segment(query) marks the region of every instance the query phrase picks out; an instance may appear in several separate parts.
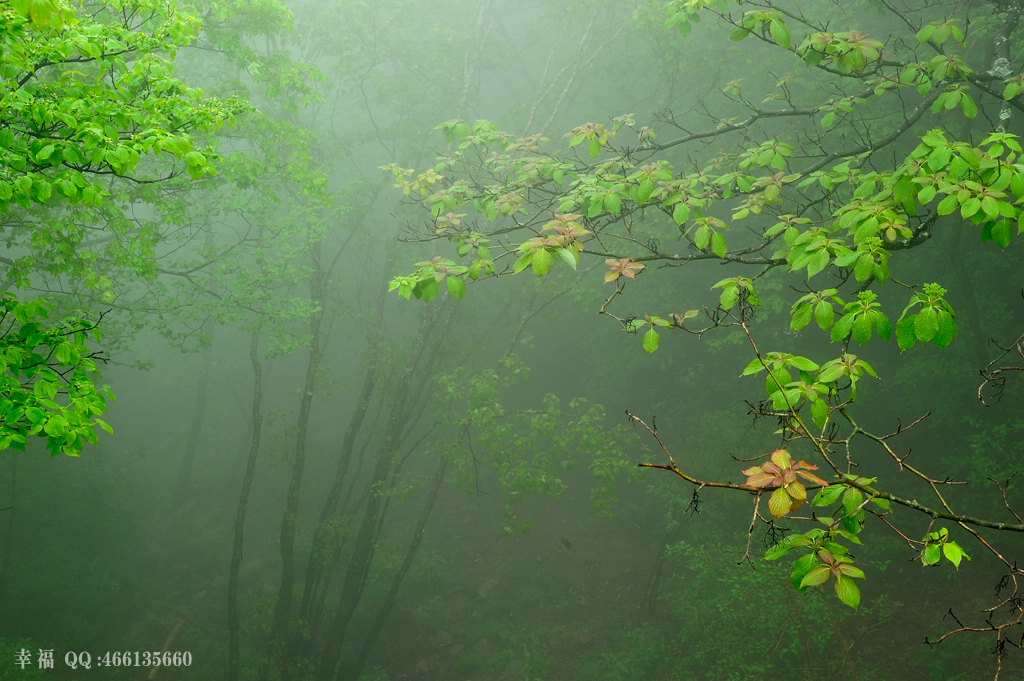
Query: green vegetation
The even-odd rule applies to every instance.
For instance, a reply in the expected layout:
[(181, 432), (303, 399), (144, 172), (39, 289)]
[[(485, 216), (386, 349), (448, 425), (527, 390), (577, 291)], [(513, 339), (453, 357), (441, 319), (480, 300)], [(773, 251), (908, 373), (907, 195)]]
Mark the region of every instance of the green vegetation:
[[(970, 25), (952, 5), (945, 16), (937, 3), (917, 8), (887, 3), (855, 3), (867, 17), (847, 7), (813, 10), (783, 2), (744, 3), (721, 0), (677, 0), (666, 3), (665, 25), (687, 36), (702, 17), (726, 27), (729, 40), (757, 42), (763, 65), (784, 74), (767, 88), (737, 79), (724, 83), (723, 96), (687, 115), (666, 112), (646, 126), (633, 114), (577, 125), (558, 142), (504, 132), (491, 122), (453, 120), (438, 126), (451, 150), (424, 172), (389, 164), (397, 188), (423, 205), (431, 217), (415, 238), (449, 241), (455, 258), (439, 256), (392, 280), (391, 291), (430, 302), (443, 286), (457, 299), (477, 280), (531, 271), (537, 277), (591, 268), (602, 259), (607, 269), (602, 281), (581, 277), (581, 285), (605, 288), (598, 311), (640, 338), (644, 352), (666, 351), (664, 335), (730, 333), (745, 339), (750, 358), (740, 376), (764, 375), (762, 396), (750, 393), (751, 415), (777, 420), (780, 445), (765, 461), (742, 471), (745, 483), (704, 477), (693, 464), (679, 464), (654, 426), (630, 414), (658, 442), (665, 459), (645, 466), (669, 471), (698, 490), (715, 486), (753, 494), (753, 523), (777, 534), (803, 523), (813, 529), (786, 535), (762, 556), (770, 562), (795, 553), (790, 579), (799, 592), (830, 582), (841, 603), (857, 610), (866, 573), (855, 561), (853, 549), (870, 540), (866, 526), (896, 533), (925, 567), (944, 561), (959, 569), (971, 557), (959, 542), (971, 540), (998, 561), (1013, 595), (996, 598), (984, 625), (973, 627), (957, 619), (953, 630), (991, 635), (999, 675), (1010, 646), (1021, 647), (1020, 570), (1013, 548), (1024, 530), (1011, 470), (1002, 468), (991, 481), (1007, 507), (984, 517), (974, 511), (975, 500), (954, 497), (957, 481), (938, 462), (910, 463), (897, 437), (925, 418), (895, 413), (911, 424), (866, 425), (868, 380), (884, 377), (873, 365), (891, 340), (905, 354), (921, 343), (947, 349), (959, 335), (955, 297), (976, 310), (981, 296), (964, 279), (949, 281), (946, 264), (919, 253), (945, 234), (944, 247), (954, 262), (967, 252), (960, 231), (985, 244), (983, 268), (1016, 272), (1024, 226), (1024, 169), (1018, 137), (1009, 131), (1019, 100), (1021, 76), (1008, 68), (1020, 7), (998, 3)], [(650, 270), (720, 263), (713, 301)], [(1021, 327), (973, 313), (970, 331), (1008, 340)], [(649, 285), (675, 294), (639, 304), (623, 295)], [(984, 372), (979, 396), (1019, 365), (990, 369)], [(811, 320), (832, 344), (807, 353)], [(894, 24), (907, 30), (882, 42), (868, 29)], [(982, 369), (961, 356), (950, 360), (969, 371)], [(916, 529), (915, 512), (931, 519), (924, 532)], [(812, 488), (811, 515), (798, 515)], [(1020, 335), (1002, 356), (1020, 354)], [(881, 450), (896, 467), (887, 467), (870, 450)], [(773, 323), (795, 338), (783, 344)], [(743, 450), (736, 457), (757, 460), (757, 451)], [(813, 461), (794, 460), (788, 448)], [(765, 311), (788, 307), (788, 316)], [(668, 352), (682, 352), (681, 339)]]
[[(9, 256), (5, 260), (7, 286), (29, 287), (41, 278), (66, 275), (104, 302), (113, 303), (112, 283), (101, 263), (108, 259), (138, 259), (141, 272), (153, 248), (152, 235), (133, 231), (118, 207), (116, 178), (145, 183), (180, 170), (144, 159), (165, 154), (176, 159), (194, 180), (212, 172), (215, 153), (194, 138), (227, 123), (242, 109), (238, 103), (207, 98), (172, 75), (171, 59), (178, 48), (194, 38), (199, 26), (193, 17), (164, 2), (140, 3), (127, 13), (122, 3), (97, 3), (87, 11), (76, 11), (74, 3), (58, 0), (3, 3), (0, 66), (4, 84), (0, 118), (0, 212)], [(45, 437), (51, 453), (77, 455), (86, 443), (97, 443), (95, 427), (110, 428), (100, 417), (113, 395), (93, 383), (96, 354), (85, 345), (89, 337), (101, 341), (96, 319), (78, 312), (46, 327), (52, 307), (43, 298), (21, 303), (5, 292), (3, 302), (3, 390), (0, 448), (25, 449), (27, 436)], [(101, 224), (82, 224), (75, 212), (99, 207), (110, 202)]]
[[(0, 382), (0, 678), (310, 681), (573, 681), (887, 678), (904, 669), (923, 679), (1024, 679), (1020, 484), (1023, 182), (1021, 4), (858, 0), (566, 0), (525, 4), (511, 0), (0, 0)], [(151, 670), (145, 651), (181, 668)]]

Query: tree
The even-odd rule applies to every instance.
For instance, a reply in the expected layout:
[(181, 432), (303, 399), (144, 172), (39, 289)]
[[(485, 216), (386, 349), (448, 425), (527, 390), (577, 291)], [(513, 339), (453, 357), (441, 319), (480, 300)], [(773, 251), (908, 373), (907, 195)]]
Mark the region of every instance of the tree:
[[(424, 261), (389, 284), (400, 296), (431, 301), (442, 291), (461, 299), (474, 282), (528, 271), (541, 278), (604, 261), (603, 301), (598, 310), (653, 353), (680, 331), (703, 338), (717, 332), (745, 343), (748, 357), (728, 376), (764, 376), (764, 393), (746, 393), (751, 415), (777, 423), (778, 446), (771, 455), (741, 452), (743, 482), (705, 477), (678, 459), (651, 421), (628, 415), (664, 451), (664, 461), (640, 465), (672, 472), (700, 493), (709, 488), (731, 489), (754, 498), (745, 558), (758, 524), (771, 538), (765, 561), (796, 553), (790, 576), (798, 591), (831, 582), (839, 601), (856, 610), (865, 573), (854, 550), (877, 528), (891, 530), (923, 565), (962, 565), (982, 551), (1003, 574), (994, 604), (975, 622), (957, 617), (950, 633), (974, 632), (993, 637), (997, 678), (1014, 648), (1024, 648), (1024, 576), (1017, 551), (1024, 521), (1013, 481), (1016, 445), (1003, 438), (1003, 450), (966, 454), (980, 438), (994, 438), (1001, 419), (1021, 427), (1014, 399), (1021, 393), (994, 359), (983, 379), (1006, 388), (999, 412), (958, 423), (929, 425), (919, 403), (960, 413), (979, 390), (974, 374), (989, 363), (984, 339), (1019, 336), (1008, 309), (1019, 281), (1024, 185), (1021, 143), (1012, 129), (1024, 89), (1024, 75), (1011, 69), (1021, 47), (1018, 19), (1024, 6), (1014, 0), (970, 7), (957, 3), (864, 2), (799, 4), (779, 1), (671, 0), (663, 5), (665, 26), (687, 37), (705, 17), (741, 46), (714, 48), (712, 54), (755, 76), (722, 83), (723, 89), (684, 112), (664, 112), (644, 126), (633, 113), (579, 125), (568, 132), (561, 147), (538, 135), (515, 136), (486, 121), (452, 120), (437, 126), (452, 149), (423, 172), (390, 164), (396, 186), (430, 212), (423, 226), (409, 226), (412, 239), (448, 242), (454, 254)], [(894, 343), (917, 383), (896, 402), (907, 414), (872, 399), (875, 380), (900, 370), (891, 358)], [(665, 278), (711, 263), (719, 264), (711, 302)], [(900, 442), (908, 430), (937, 429), (935, 456), (921, 464)], [(964, 491), (964, 482), (984, 483), (991, 478), (991, 496)], [(928, 365), (932, 352), (944, 353), (940, 366)], [(650, 297), (623, 302), (626, 290)], [(680, 310), (680, 295), (693, 301)]]
[[(125, 205), (111, 198), (120, 182), (151, 184), (186, 170), (193, 180), (212, 172), (216, 154), (196, 138), (217, 128), (248, 108), (240, 102), (211, 99), (172, 76), (172, 61), (177, 49), (193, 39), (199, 27), (194, 17), (168, 1), (96, 2), (83, 6), (65, 0), (11, 1), (0, 4), (0, 72), (4, 86), (0, 117), (0, 220), (9, 254), (2, 259), (6, 288), (47, 290), (53, 282), (63, 282), (109, 305), (115, 301), (110, 275), (100, 264), (111, 261), (141, 277), (150, 274), (152, 249), (158, 237), (125, 217)], [(74, 309), (54, 325), (45, 321), (55, 307), (42, 296), (20, 303), (14, 294), (3, 294), (3, 383), (1, 448), (24, 449), (28, 435), (43, 437), (52, 453), (78, 454), (86, 443), (96, 441), (95, 426), (110, 429), (100, 418), (112, 394), (94, 383), (96, 352), (86, 347), (90, 337), (99, 343), (99, 314)], [(103, 218), (97, 222), (80, 219), (83, 210)], [(164, 152), (176, 161), (173, 167), (160, 160)]]

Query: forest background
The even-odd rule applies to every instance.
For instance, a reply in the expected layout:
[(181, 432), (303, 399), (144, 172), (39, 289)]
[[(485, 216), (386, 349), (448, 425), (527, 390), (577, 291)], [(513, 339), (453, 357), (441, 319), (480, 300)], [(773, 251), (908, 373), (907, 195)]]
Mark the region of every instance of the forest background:
[[(1024, 678), (1020, 461), (1024, 460), (1019, 371), (1024, 367), (1019, 142), (1022, 45), (1017, 2), (610, 2), (211, 2), (192, 8), (169, 2), (1, 1), (3, 258), (0, 513), (0, 679), (138, 678), (122, 653), (89, 672), (68, 667), (67, 651), (190, 651), (190, 669), (156, 669), (153, 679), (609, 679), (888, 678), (892, 669), (919, 679)], [(54, 650), (54, 670), (38, 669), (40, 650)]]

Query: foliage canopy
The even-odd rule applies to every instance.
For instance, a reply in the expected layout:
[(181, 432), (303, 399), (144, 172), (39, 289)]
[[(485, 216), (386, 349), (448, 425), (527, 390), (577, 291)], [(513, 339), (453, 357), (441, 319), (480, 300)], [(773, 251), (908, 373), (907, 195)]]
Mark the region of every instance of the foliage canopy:
[[(105, 303), (115, 302), (110, 279), (98, 264), (106, 257), (132, 263), (141, 276), (152, 275), (147, 256), (157, 236), (123, 215), (123, 210), (112, 197), (118, 181), (142, 185), (167, 179), (184, 171), (194, 180), (213, 172), (216, 155), (201, 139), (249, 107), (237, 101), (219, 101), (173, 76), (173, 59), (178, 49), (196, 38), (200, 23), (170, 0), (104, 1), (82, 4), (65, 0), (19, 0), (0, 4), (0, 221), (10, 256), (3, 258), (5, 287), (46, 289), (43, 279), (71, 274), (79, 285)], [(52, 308), (43, 298), (21, 303), (8, 293), (3, 294), (3, 336), (0, 347), (4, 360), (0, 446), (24, 449), (27, 435), (45, 437), (52, 452), (76, 455), (86, 442), (96, 442), (95, 426), (109, 428), (100, 418), (110, 393), (92, 383), (97, 354), (87, 347), (88, 335), (98, 342), (97, 320), (72, 312), (62, 321), (47, 327), (45, 320)], [(78, 217), (84, 208), (102, 217), (99, 228)]]
[[(707, 480), (679, 466), (654, 427), (631, 415), (661, 445), (668, 462), (645, 465), (670, 471), (698, 488), (723, 487), (754, 494), (752, 531), (758, 520), (774, 531), (779, 521), (808, 522), (813, 528), (778, 541), (763, 557), (771, 561), (797, 550), (791, 581), (800, 590), (832, 581), (840, 602), (857, 609), (864, 572), (852, 558), (870, 516), (896, 532), (925, 566), (945, 560), (958, 569), (969, 556), (953, 537), (969, 537), (1001, 564), (1014, 595), (995, 604), (986, 631), (996, 637), (1000, 667), (1008, 645), (1020, 646), (1024, 615), (1014, 603), (1024, 587), (1019, 559), (996, 548), (991, 532), (1024, 533), (1021, 509), (1007, 502), (1001, 517), (979, 518), (951, 497), (952, 477), (913, 466), (893, 441), (907, 426), (886, 434), (861, 426), (857, 402), (888, 342), (905, 352), (922, 343), (948, 353), (964, 320), (950, 300), (971, 298), (928, 253), (931, 242), (943, 243), (955, 261), (974, 247), (960, 247), (960, 232), (984, 244), (983, 258), (999, 271), (1014, 271), (1024, 230), (1024, 169), (1021, 142), (1010, 128), (1023, 104), (1024, 76), (1010, 67), (1021, 60), (1020, 3), (999, 2), (968, 12), (963, 3), (868, 2), (799, 4), (779, 1), (672, 0), (664, 4), (664, 26), (687, 37), (704, 18), (724, 29), (730, 41), (759, 44), (754, 52), (735, 47), (722, 56), (772, 77), (766, 83), (734, 80), (687, 112), (661, 112), (646, 126), (633, 114), (577, 125), (555, 143), (539, 134), (525, 137), (504, 132), (492, 122), (452, 120), (437, 126), (451, 149), (423, 172), (389, 164), (396, 188), (430, 212), (425, 224), (408, 226), (412, 240), (446, 242), (449, 249), (389, 283), (398, 296), (432, 301), (443, 290), (460, 299), (476, 281), (531, 271), (538, 278), (562, 271), (607, 292), (598, 311), (640, 338), (644, 352), (665, 351), (663, 335), (678, 330), (702, 337), (716, 329), (730, 329), (746, 340), (751, 358), (737, 374), (764, 376), (764, 390), (751, 413), (777, 420), (780, 448), (744, 472), (745, 484)], [(620, 299), (628, 288), (667, 280), (649, 273), (699, 263), (719, 263), (727, 274), (714, 284), (715, 298), (674, 309), (638, 309)], [(929, 498), (916, 496), (866, 462), (877, 448), (900, 472), (928, 490)], [(832, 345), (822, 357), (807, 357), (796, 337), (813, 323)], [(924, 513), (931, 520), (923, 536), (905, 528), (896, 506)], [(970, 319), (973, 334), (1020, 333), (998, 319)], [(789, 311), (780, 331), (761, 330), (770, 304)], [(788, 347), (763, 351), (761, 338), (787, 338)], [(812, 492), (813, 515), (796, 515)], [(1007, 500), (1006, 470), (995, 492)], [(603, 279), (589, 274), (604, 263)]]

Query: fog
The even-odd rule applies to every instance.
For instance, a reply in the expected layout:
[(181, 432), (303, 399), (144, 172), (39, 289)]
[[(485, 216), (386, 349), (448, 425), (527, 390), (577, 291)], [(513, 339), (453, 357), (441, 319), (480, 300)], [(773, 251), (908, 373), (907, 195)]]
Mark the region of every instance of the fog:
[[(738, 325), (720, 325), (718, 281), (738, 273), (710, 260), (652, 259), (635, 280), (600, 284), (618, 244), (588, 240), (577, 267), (511, 274), (524, 226), (545, 209), (531, 199), (492, 225), (470, 201), (445, 212), (490, 236), (499, 276), (467, 277), (464, 298), (441, 285), (434, 300), (406, 299), (388, 284), (437, 258), (471, 263), (424, 203), (444, 182), (405, 194), (389, 166), (457, 174), (453, 154), (479, 173), (473, 181), (500, 187), (500, 172), (461, 135), (445, 140), (443, 122), (487, 120), (516, 137), (539, 135), (566, 160), (574, 127), (632, 114), (622, 133), (661, 126), (662, 141), (744, 118), (746, 102), (770, 101), (780, 78), (794, 78), (793, 97), (817, 94), (801, 60), (729, 39), (722, 20), (709, 15), (684, 37), (665, 25), (665, 3), (613, 1), (395, 0), (315, 2), (199, 4), (203, 32), (175, 55), (174, 76), (204, 91), (199, 101), (248, 102), (216, 131), (196, 132), (197, 145), (210, 145), (212, 172), (192, 180), (169, 155), (146, 157), (136, 174), (161, 181), (107, 180), (107, 204), (4, 213), (6, 290), (50, 300), (60, 314), (81, 310), (99, 320), (98, 378), (116, 397), (102, 417), (112, 428), (75, 456), (51, 455), (41, 442), (0, 453), (0, 679), (422, 681), (614, 681), (686, 679), (978, 679), (992, 675), (994, 639), (961, 634), (924, 646), (959, 625), (951, 610), (981, 627), (1005, 567), (965, 533), (956, 538), (973, 560), (928, 570), (907, 543), (933, 530), (934, 518), (901, 509), (907, 541), (872, 516), (855, 555), (867, 575), (856, 611), (837, 600), (831, 584), (798, 592), (790, 581), (791, 560), (764, 561), (761, 554), (796, 526), (752, 521), (751, 491), (692, 484), (664, 469), (669, 454), (688, 475), (735, 486), (787, 438), (776, 417), (763, 418), (765, 376), (739, 377), (754, 355)], [(960, 325), (955, 345), (901, 353), (894, 341), (841, 349), (815, 326), (791, 330), (790, 305), (814, 287), (763, 268), (758, 311), (745, 319), (765, 352), (783, 347), (818, 358), (863, 352), (884, 380), (861, 379), (857, 404), (863, 428), (886, 434), (931, 413), (893, 445), (913, 462), (973, 483), (949, 494), (976, 515), (1012, 522), (1021, 502), (1019, 483), (1002, 499), (985, 479), (1005, 480), (1021, 462), (1020, 380), (988, 408), (977, 401), (978, 373), (1021, 328), (1020, 239), (991, 264), (993, 244), (940, 232), (946, 216), (899, 276), (915, 283), (946, 275)], [(75, 243), (82, 265), (19, 272), (20, 257), (42, 258), (23, 230), (59, 218), (93, 236)], [(696, 253), (665, 213), (638, 206), (623, 217), (636, 247), (665, 255)], [(689, 311), (715, 321), (706, 333), (662, 333), (657, 352), (645, 352), (644, 317)], [(693, 172), (738, 142), (711, 138), (662, 150), (680, 173)], [(884, 450), (858, 451), (862, 471), (889, 485), (901, 472)], [(745, 140), (754, 146), (770, 134), (808, 140), (802, 125), (779, 115)], [(110, 663), (115, 653), (188, 653), (160, 666)], [(818, 146), (821, 154), (870, 136), (854, 123)], [(1024, 679), (1024, 655), (1008, 644), (1000, 679)], [(885, 40), (892, 16), (866, 14), (858, 28)], [(944, 18), (955, 3), (928, 3), (911, 14), (918, 23)], [(880, 294), (895, 322), (908, 293), (895, 283)], [(925, 504), (930, 485), (913, 479), (898, 492)], [(862, 282), (824, 274), (851, 301)], [(999, 537), (1010, 561), (1020, 557), (1020, 533)], [(895, 142), (890, 157), (911, 153), (917, 136)], [(846, 20), (838, 3), (822, 2), (820, 12)], [(36, 656), (53, 650), (53, 669), (38, 669)], [(745, 82), (742, 99), (726, 96), (736, 78)]]

